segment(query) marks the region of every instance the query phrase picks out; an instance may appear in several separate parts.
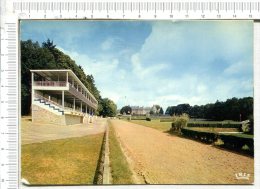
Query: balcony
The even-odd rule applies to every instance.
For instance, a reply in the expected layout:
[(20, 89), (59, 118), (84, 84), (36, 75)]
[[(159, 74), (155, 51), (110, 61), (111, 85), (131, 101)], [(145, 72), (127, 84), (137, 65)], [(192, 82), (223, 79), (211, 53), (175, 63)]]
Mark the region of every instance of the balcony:
[[(63, 69), (53, 70), (49, 69), (47, 70), (30, 70), (32, 74), (31, 76), (32, 86), (32, 91), (34, 92), (39, 91), (43, 94), (47, 94), (56, 98), (61, 98), (63, 106), (64, 108), (64, 100), (85, 106), (86, 105), (86, 109), (92, 111), (97, 108), (98, 102), (95, 98), (89, 91), (86, 87), (72, 71)], [(67, 109), (69, 113), (72, 110)], [(75, 107), (74, 110), (75, 112)]]
[(97, 108), (97, 104), (94, 103), (83, 94), (75, 88), (74, 88), (72, 84), (69, 83), (69, 92), (79, 99), (80, 99), (86, 103), (90, 106), (96, 108)]
[(60, 87), (65, 87), (67, 86), (67, 82), (65, 81), (34, 81), (34, 86), (49, 86), (47, 87), (51, 86)]

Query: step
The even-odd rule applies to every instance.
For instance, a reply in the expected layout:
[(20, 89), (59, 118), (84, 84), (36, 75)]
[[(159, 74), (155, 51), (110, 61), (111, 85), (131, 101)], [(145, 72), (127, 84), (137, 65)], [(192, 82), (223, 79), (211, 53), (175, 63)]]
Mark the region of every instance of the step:
[(64, 114), (64, 111), (59, 109), (60, 108), (56, 108), (56, 106), (52, 105), (52, 104), (45, 101), (46, 100), (39, 99), (35, 99), (35, 101), (39, 101), (39, 102), (44, 104), (45, 105), (50, 107), (48, 108), (52, 108), (52, 109), (62, 113)]

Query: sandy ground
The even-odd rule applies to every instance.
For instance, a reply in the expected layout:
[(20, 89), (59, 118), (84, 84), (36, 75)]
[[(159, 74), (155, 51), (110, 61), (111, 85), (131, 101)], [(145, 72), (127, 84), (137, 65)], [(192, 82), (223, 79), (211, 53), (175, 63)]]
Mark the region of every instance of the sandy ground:
[(21, 128), (21, 136), (22, 144), (26, 144), (42, 142), (44, 141), (51, 140), (67, 138), (73, 137), (77, 137), (94, 134), (97, 134), (105, 131), (105, 129), (106, 119), (98, 118), (92, 123), (87, 124), (89, 125), (83, 124), (73, 125), (67, 126), (63, 126), (51, 124), (47, 124), (33, 123), (31, 121), (31, 117), (22, 117)]
[[(124, 149), (125, 153), (131, 161), (130, 161), (130, 166), (134, 171), (138, 175), (139, 179), (143, 179), (146, 183), (155, 184), (251, 184), (254, 180), (254, 158), (246, 156), (213, 147), (213, 146), (161, 132), (157, 130), (139, 125), (124, 121), (118, 120), (112, 120), (112, 124), (113, 124), (120, 142)], [(236, 179), (235, 174), (240, 172), (250, 174), (249, 180), (243, 179)]]

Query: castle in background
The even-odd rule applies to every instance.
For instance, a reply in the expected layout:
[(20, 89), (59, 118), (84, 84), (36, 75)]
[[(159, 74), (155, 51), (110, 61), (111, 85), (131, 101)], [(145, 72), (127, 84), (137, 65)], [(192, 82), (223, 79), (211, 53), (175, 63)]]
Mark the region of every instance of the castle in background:
[(132, 115), (145, 115), (149, 114), (152, 108), (150, 107), (143, 107), (135, 106), (131, 106), (132, 111)]

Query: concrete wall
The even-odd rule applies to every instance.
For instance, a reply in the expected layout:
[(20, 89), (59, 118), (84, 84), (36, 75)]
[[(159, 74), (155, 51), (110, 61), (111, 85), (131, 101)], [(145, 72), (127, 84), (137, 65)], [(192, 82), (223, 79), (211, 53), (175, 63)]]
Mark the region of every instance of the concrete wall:
[(33, 122), (50, 124), (65, 125), (70, 125), (84, 123), (82, 124), (87, 124), (87, 117), (72, 115), (64, 114), (66, 115), (57, 115), (37, 105), (33, 104), (32, 107), (32, 120)]
[(63, 115), (57, 115), (36, 105), (34, 103), (32, 106), (32, 121), (34, 122), (43, 123), (52, 124), (65, 125), (65, 120)]
[(70, 115), (66, 114), (65, 113), (64, 119), (65, 117), (65, 124), (68, 125), (78, 124), (83, 123), (83, 116)]

